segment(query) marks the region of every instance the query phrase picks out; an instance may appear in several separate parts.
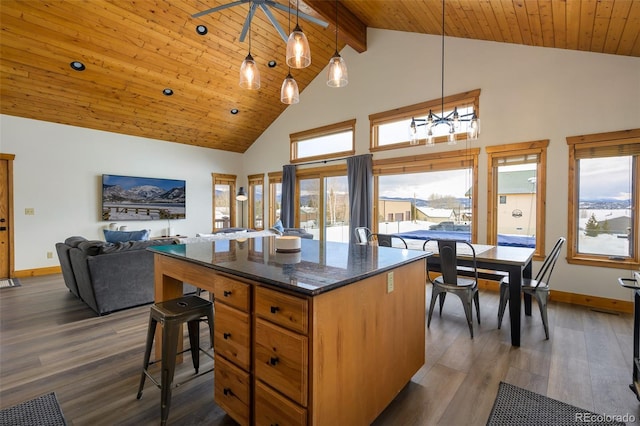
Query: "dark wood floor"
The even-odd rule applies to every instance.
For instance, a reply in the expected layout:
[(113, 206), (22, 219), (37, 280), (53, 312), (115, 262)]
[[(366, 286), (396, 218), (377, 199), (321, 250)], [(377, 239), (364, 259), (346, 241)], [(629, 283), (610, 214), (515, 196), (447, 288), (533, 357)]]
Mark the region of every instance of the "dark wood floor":
[[(510, 346), (508, 317), (502, 330), (496, 329), (497, 293), (481, 292), (482, 325), (476, 327), (476, 338), (470, 339), (460, 303), (453, 297), (448, 298), (442, 318), (435, 315), (426, 334), (426, 364), (376, 421), (374, 425), (485, 425), (501, 380), (598, 413), (640, 416), (640, 404), (628, 387), (631, 380), (632, 338), (633, 327), (631, 315), (605, 313), (565, 304), (550, 304), (549, 309), (551, 339), (546, 342), (538, 312), (534, 305), (534, 316), (523, 318), (522, 347), (514, 348)], [(55, 390), (69, 425), (156, 425), (159, 421), (159, 391), (148, 382), (142, 400), (136, 400), (149, 308), (145, 306), (99, 317), (67, 291), (60, 275), (21, 279), (22, 287), (0, 289), (0, 409)], [(212, 402), (212, 376), (204, 376), (175, 389), (168, 423), (178, 425), (234, 425), (233, 421)], [(184, 363), (182, 375), (190, 374), (189, 363)]]

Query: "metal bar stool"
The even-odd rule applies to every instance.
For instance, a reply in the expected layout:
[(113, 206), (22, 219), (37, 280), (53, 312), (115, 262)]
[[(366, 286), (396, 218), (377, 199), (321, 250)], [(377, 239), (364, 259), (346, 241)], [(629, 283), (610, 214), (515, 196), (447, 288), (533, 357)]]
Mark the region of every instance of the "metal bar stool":
[[(161, 391), (161, 424), (165, 426), (169, 413), (171, 400), (172, 384), (174, 376), (179, 336), (182, 326), (186, 321), (188, 328), (190, 347), (182, 352), (190, 351), (195, 371), (195, 375), (172, 387), (177, 387), (195, 378), (211, 372), (213, 368), (199, 374), (199, 352), (201, 351), (213, 359), (212, 355), (200, 347), (199, 328), (200, 322), (206, 318), (209, 326), (211, 345), (213, 347), (214, 320), (213, 315), (213, 306), (212, 302), (196, 296), (186, 296), (154, 304), (150, 310), (150, 315), (143, 366), (137, 399), (141, 399), (146, 377), (148, 377)], [(150, 358), (157, 322), (163, 324), (162, 339), (162, 355), (160, 360), (150, 362)], [(161, 361), (161, 383), (157, 382), (148, 371), (148, 366)]]

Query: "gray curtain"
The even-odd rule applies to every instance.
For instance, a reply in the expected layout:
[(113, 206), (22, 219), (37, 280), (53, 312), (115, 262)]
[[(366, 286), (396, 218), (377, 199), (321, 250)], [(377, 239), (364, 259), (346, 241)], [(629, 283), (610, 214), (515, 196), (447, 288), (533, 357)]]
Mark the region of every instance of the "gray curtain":
[(283, 165), (282, 190), (282, 197), (280, 218), (285, 228), (289, 228), (294, 227), (295, 215), (295, 194), (296, 172), (296, 165)]
[(353, 243), (355, 238), (354, 231), (356, 227), (366, 227), (372, 230), (373, 198), (373, 178), (372, 153), (347, 158), (347, 171), (350, 211), (350, 224), (349, 228), (350, 236), (350, 242)]

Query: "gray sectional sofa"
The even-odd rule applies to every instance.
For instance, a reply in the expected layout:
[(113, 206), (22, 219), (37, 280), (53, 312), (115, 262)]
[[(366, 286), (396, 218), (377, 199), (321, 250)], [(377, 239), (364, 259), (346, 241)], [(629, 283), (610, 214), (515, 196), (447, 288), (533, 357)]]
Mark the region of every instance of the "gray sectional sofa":
[[(176, 244), (174, 238), (145, 241), (131, 241), (119, 243), (109, 243), (102, 241), (88, 240), (82, 237), (75, 236), (66, 239), (64, 243), (57, 243), (56, 248), (60, 263), (64, 280), (71, 293), (80, 298), (99, 315), (154, 302), (154, 277), (153, 254), (145, 248), (152, 246)], [(185, 284), (185, 294), (195, 292), (197, 288)]]

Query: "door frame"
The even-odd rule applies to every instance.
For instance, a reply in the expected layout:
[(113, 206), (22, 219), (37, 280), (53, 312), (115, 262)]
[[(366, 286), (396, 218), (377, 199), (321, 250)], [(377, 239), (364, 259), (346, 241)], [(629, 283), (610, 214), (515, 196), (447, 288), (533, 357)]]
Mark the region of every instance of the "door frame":
[(15, 158), (15, 154), (0, 153), (0, 161), (7, 161), (7, 174), (6, 178), (7, 202), (7, 225), (9, 234), (8, 239), (8, 246), (7, 250), (9, 269), (9, 278), (15, 278), (14, 247), (14, 216), (13, 193), (13, 162)]

